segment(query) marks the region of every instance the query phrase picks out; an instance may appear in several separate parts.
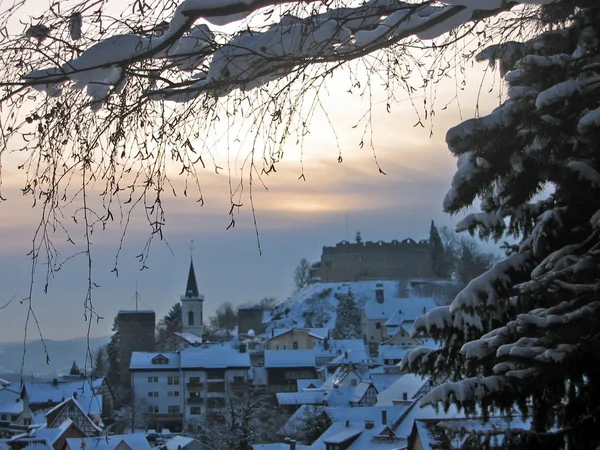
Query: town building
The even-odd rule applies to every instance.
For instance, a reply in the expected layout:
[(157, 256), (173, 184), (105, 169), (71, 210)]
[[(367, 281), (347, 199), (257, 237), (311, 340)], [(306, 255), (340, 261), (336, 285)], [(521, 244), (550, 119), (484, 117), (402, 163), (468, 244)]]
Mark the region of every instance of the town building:
[(322, 342), (327, 339), (328, 333), (328, 329), (316, 329), (294, 328), (283, 331), (278, 334), (273, 329), (273, 337), (270, 337), (267, 341), (266, 350), (312, 350), (315, 346), (315, 342)]

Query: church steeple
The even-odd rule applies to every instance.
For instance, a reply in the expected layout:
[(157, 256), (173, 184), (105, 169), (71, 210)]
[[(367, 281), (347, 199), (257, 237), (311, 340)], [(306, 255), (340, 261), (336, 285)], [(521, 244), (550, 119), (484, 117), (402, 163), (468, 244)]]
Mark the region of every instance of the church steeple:
[(188, 277), (186, 287), (185, 293), (185, 297), (190, 298), (199, 298), (199, 293), (195, 273), (193, 264), (193, 260), (190, 260), (190, 265)]

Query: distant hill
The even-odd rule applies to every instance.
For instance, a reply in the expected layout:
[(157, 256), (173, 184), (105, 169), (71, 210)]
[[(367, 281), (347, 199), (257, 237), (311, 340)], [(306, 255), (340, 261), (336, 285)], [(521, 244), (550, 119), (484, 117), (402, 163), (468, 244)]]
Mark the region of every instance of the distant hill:
[(440, 305), (447, 304), (451, 302), (460, 289), (460, 285), (452, 281), (413, 280), (397, 281), (375, 281), (340, 282), (336, 283), (316, 283), (308, 285), (277, 306), (271, 313), (270, 321), (266, 328), (269, 333), (271, 329), (300, 327), (333, 329), (335, 325), (337, 304), (336, 293), (345, 293), (350, 290), (353, 294), (358, 307), (362, 308), (368, 301), (375, 298), (375, 288), (377, 284), (383, 285), (385, 298), (414, 297), (425, 297), (432, 298)]
[[(37, 378), (53, 378), (59, 375), (68, 374), (74, 359), (82, 370), (84, 366), (88, 344), (86, 337), (80, 337), (67, 340), (45, 340), (48, 351), (49, 365), (47, 359), (42, 342), (38, 340), (28, 342), (25, 349), (25, 362), (23, 372), (24, 379)], [(0, 378), (16, 382), (20, 379), (23, 350), (23, 342), (11, 342), (9, 343), (0, 343)], [(90, 338), (89, 346), (92, 352), (109, 342), (110, 337)]]

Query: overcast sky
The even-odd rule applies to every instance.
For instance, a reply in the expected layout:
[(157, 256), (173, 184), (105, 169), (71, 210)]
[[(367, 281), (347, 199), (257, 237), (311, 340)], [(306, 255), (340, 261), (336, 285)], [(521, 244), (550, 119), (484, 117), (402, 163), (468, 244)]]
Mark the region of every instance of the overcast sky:
[[(300, 259), (319, 260), (322, 248), (354, 236), (358, 229), (365, 240), (427, 239), (431, 219), (443, 226), (457, 222), (442, 212), (441, 205), (456, 166), (444, 142), (446, 128), (474, 115), (482, 68), (478, 65), (470, 75), (466, 90), (460, 93), (461, 109), (454, 105), (441, 112), (444, 103), (455, 95), (455, 81), (441, 85), (438, 95), (433, 137), (429, 128), (412, 127), (418, 118), (408, 101), (393, 105), (387, 114), (383, 95), (377, 94), (374, 115), (375, 152), (385, 176), (379, 173), (369, 145), (359, 148), (360, 131), (351, 127), (365, 111), (366, 102), (346, 92), (343, 85), (333, 88), (325, 106), (333, 117), (344, 163), (337, 163), (338, 152), (332, 133), (317, 119), (304, 145), (304, 182), (297, 178), (301, 175), (299, 149), (293, 146), (287, 148), (284, 160), (266, 180), (268, 191), (255, 187), (254, 196), (262, 257), (259, 252), (247, 196), (236, 220), (236, 226), (226, 231), (229, 221), (228, 178), (226, 174), (216, 175), (211, 168), (200, 172), (205, 203), (201, 208), (194, 198), (165, 196), (166, 223), (163, 230), (166, 242), (155, 241), (145, 270), (141, 271), (136, 255), (142, 252), (150, 231), (141, 219), (135, 220), (126, 237), (119, 261), (119, 277), (112, 272), (122, 230), (118, 223), (110, 224), (105, 231), (95, 230), (92, 250), (93, 278), (98, 287), (93, 290), (94, 309), (105, 319), (91, 323), (90, 335), (110, 335), (113, 318), (120, 309), (135, 309), (136, 283), (142, 308), (156, 310), (157, 319), (164, 315), (184, 291), (190, 257), (190, 240), (194, 241), (194, 261), (199, 289), (205, 296), (205, 317), (210, 316), (219, 305), (226, 301), (238, 304), (272, 296), (284, 301), (293, 291), (292, 274)], [(0, 341), (22, 340), (28, 305), (18, 301), (29, 296), (31, 265), (29, 252), (39, 213), (18, 190), (22, 185), (22, 175), (15, 169), (22, 155), (5, 155), (3, 162), (3, 196), (8, 199), (0, 204), (0, 303), (5, 304), (14, 298), (0, 313)], [(33, 307), (45, 339), (63, 339), (86, 334), (88, 323), (83, 320), (87, 277), (87, 259), (76, 257), (67, 262), (50, 282), (47, 294), (43, 293), (45, 265), (39, 261), (33, 291)], [(479, 99), (481, 114), (498, 104), (498, 90)], [(82, 249), (71, 247), (61, 235), (54, 241), (64, 258)], [(72, 232), (77, 239), (83, 237), (83, 228), (73, 225)], [(36, 338), (35, 327), (30, 327), (27, 337)], [(180, 181), (175, 180), (176, 188), (182, 189)], [(226, 160), (226, 151), (217, 156)]]

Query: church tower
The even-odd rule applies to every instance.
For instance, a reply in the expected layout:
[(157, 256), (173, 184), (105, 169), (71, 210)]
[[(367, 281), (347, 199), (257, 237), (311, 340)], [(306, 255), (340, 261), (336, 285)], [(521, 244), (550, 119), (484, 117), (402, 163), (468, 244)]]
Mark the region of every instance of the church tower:
[(204, 295), (199, 294), (193, 263), (193, 260), (190, 260), (190, 267), (185, 292), (185, 294), (181, 296), (182, 316), (182, 333), (191, 333), (200, 337), (202, 337), (203, 329), (203, 307)]

